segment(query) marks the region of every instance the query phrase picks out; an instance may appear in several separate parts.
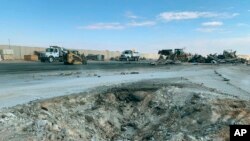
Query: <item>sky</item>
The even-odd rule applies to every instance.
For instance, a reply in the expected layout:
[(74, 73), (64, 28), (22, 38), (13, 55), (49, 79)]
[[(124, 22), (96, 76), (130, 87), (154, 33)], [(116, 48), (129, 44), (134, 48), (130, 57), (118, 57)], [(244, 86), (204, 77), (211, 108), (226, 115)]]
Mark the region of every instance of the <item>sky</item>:
[(184, 48), (187, 52), (203, 54), (220, 53), (224, 50), (235, 50), (240, 54), (250, 54), (250, 0), (150, 0), (0, 0), (0, 44), (6, 44), (17, 45), (44, 47), (55, 45), (71, 48), (120, 51), (128, 49), (134, 49), (140, 52), (151, 53), (156, 53), (162, 49)]

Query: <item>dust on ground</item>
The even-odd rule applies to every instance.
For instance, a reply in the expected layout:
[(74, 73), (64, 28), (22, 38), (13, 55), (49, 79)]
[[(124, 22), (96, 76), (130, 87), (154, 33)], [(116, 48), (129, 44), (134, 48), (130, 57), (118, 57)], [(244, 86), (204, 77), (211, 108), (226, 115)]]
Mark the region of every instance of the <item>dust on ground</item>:
[(150, 79), (137, 82), (122, 84), (114, 86), (100, 87), (89, 92), (43, 100), (34, 101), (24, 105), (19, 105), (12, 108), (2, 109), (0, 112), (0, 140), (19, 141), (34, 140), (69, 140), (73, 141), (86, 140), (154, 140), (186, 141), (207, 140), (229, 140), (229, 125), (236, 124), (250, 124), (250, 104), (249, 100), (244, 100), (238, 97), (203, 85), (192, 82), (188, 78), (180, 77), (179, 78), (157, 79)]

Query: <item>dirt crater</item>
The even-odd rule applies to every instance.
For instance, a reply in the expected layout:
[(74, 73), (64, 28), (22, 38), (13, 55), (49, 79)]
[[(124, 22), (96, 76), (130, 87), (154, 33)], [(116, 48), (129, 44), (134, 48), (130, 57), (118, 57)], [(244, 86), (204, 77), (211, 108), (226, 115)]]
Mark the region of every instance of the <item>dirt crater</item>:
[(167, 80), (150, 80), (138, 82), (130, 84), (123, 84), (115, 87), (99, 88), (90, 92), (61, 97), (45, 100), (34, 101), (24, 105), (20, 105), (7, 109), (0, 110), (0, 140), (18, 141), (23, 140), (68, 140), (72, 141), (87, 140), (159, 140), (184, 140), (188, 141), (205, 140), (229, 140), (229, 124), (250, 124), (250, 114), (249, 101), (240, 100), (217, 92), (208, 88), (192, 83), (182, 79), (169, 79)]

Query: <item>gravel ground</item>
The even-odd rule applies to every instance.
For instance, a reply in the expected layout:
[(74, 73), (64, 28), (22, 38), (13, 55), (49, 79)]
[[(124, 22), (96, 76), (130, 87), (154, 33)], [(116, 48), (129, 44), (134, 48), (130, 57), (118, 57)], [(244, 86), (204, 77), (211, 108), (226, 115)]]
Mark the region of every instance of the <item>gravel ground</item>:
[[(229, 140), (229, 125), (234, 124), (249, 124), (250, 74), (250, 70), (249, 66), (241, 65), (189, 65), (151, 66), (146, 63), (133, 63), (129, 64), (125, 63), (121, 64), (117, 63), (91, 63), (87, 66), (64, 66), (60, 64), (25, 63), (15, 68), (15, 63), (7, 64), (0, 67), (0, 104), (0, 140), (88, 140), (173, 140), (171, 141), (182, 140), (192, 141), (199, 140)], [(8, 72), (9, 67), (11, 71)]]
[(234, 124), (250, 124), (250, 102), (247, 100), (242, 100), (237, 97), (194, 83), (185, 78), (173, 78), (171, 79), (156, 79), (107, 87), (100, 87), (87, 93), (65, 96), (44, 100), (34, 101), (24, 105), (20, 105), (7, 109), (3, 109), (0, 113), (0, 140), (18, 141), (35, 140), (69, 140), (73, 141), (86, 140), (153, 140), (157, 141), (164, 140), (176, 141), (219, 140), (229, 140), (229, 125)]

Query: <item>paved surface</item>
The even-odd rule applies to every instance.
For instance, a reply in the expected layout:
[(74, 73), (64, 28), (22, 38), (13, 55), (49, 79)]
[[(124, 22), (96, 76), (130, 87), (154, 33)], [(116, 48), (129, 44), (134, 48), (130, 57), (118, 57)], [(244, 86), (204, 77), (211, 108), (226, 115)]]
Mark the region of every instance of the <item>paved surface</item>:
[(128, 69), (133, 68), (148, 68), (148, 66), (150, 66), (149, 62), (97, 62), (91, 61), (86, 65), (63, 65), (65, 64), (59, 62), (57, 63), (51, 63), (31, 62), (10, 62), (8, 63), (4, 62), (0, 62), (0, 75), (3, 74), (9, 74), (28, 73), (34, 73), (45, 72), (54, 71), (73, 70), (84, 70), (109, 69), (107, 70), (114, 69), (120, 69), (124, 68)]
[[(42, 99), (71, 94), (80, 93), (99, 86), (107, 86), (118, 85), (123, 83), (134, 82), (144, 80), (164, 78), (186, 78), (192, 83), (199, 84), (219, 91), (226, 94), (235, 96), (244, 99), (250, 99), (250, 67), (242, 65), (235, 66), (229, 65), (183, 65), (166, 65), (152, 66), (145, 62), (134, 63), (106, 62), (91, 62), (87, 65), (63, 65), (60, 63), (50, 64), (46, 64), (38, 62), (24, 62), (20, 63), (0, 63), (0, 108), (4, 107), (8, 107), (28, 102), (37, 99)], [(231, 81), (224, 81), (224, 77), (230, 80)], [(139, 72), (135, 74), (132, 72)]]

